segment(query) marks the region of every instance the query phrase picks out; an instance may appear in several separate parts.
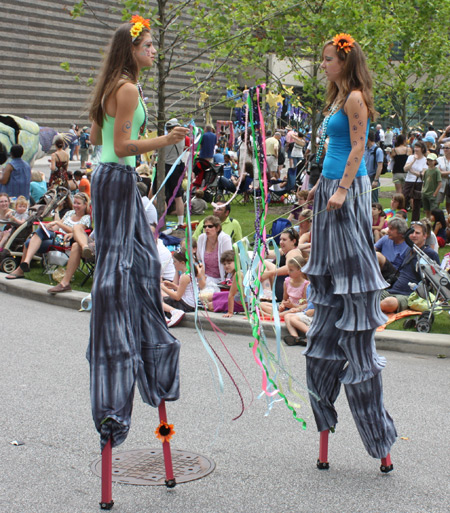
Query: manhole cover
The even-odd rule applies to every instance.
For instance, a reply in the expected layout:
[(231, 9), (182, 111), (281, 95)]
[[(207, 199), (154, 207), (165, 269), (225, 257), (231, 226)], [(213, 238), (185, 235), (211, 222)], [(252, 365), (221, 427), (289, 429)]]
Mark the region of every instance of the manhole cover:
[[(165, 470), (163, 453), (162, 449), (142, 449), (113, 453), (112, 458), (112, 481), (125, 484), (140, 485), (165, 485)], [(199, 479), (207, 475), (213, 471), (215, 467), (214, 461), (204, 456), (190, 452), (171, 449), (173, 470), (177, 484)], [(91, 469), (94, 474), (101, 477), (101, 456), (91, 464)]]

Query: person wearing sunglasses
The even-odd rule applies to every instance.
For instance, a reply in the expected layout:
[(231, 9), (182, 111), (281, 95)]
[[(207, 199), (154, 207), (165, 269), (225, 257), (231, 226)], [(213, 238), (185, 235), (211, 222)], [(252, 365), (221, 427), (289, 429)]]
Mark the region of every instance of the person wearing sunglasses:
[(220, 219), (215, 216), (207, 216), (203, 223), (203, 233), (198, 237), (197, 246), (197, 255), (198, 261), (202, 264), (198, 270), (206, 276), (207, 287), (211, 286), (214, 288), (216, 284), (225, 279), (226, 271), (221, 261), (221, 255), (226, 251), (232, 250), (232, 244), (231, 237), (222, 231)]
[[(408, 300), (411, 290), (409, 283), (419, 283), (421, 278), (420, 273), (416, 270), (417, 256), (412, 248), (406, 254), (403, 262), (398, 269), (396, 280), (393, 285), (382, 292), (380, 305), (383, 312), (388, 313), (400, 312), (408, 308)], [(440, 262), (438, 254), (425, 244), (428, 236), (426, 225), (420, 221), (412, 221), (411, 226), (414, 231), (409, 235), (410, 240), (433, 260), (439, 264)]]

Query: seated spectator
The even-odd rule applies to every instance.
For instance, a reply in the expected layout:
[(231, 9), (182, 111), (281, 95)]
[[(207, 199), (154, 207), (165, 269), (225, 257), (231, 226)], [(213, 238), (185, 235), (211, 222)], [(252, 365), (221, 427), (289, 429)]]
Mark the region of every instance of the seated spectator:
[[(407, 253), (404, 261), (399, 271), (398, 277), (394, 284), (382, 292), (381, 299), (381, 308), (383, 312), (388, 313), (399, 312), (408, 309), (408, 298), (412, 291), (409, 286), (409, 283), (419, 283), (420, 279), (420, 275), (416, 268), (417, 260), (417, 256), (412, 247)], [(414, 222), (410, 224), (414, 231), (410, 236), (410, 240), (433, 260), (437, 263), (440, 263), (438, 254), (426, 245), (427, 232), (425, 225), (421, 222)]]
[(271, 287), (275, 286), (275, 290), (277, 301), (282, 302), (284, 291), (284, 282), (288, 275), (288, 269), (287, 262), (291, 259), (297, 256), (303, 257), (302, 252), (298, 249), (299, 239), (299, 234), (293, 227), (289, 227), (282, 232), (280, 236), (280, 260), (278, 266), (276, 264), (276, 260), (268, 260), (277, 258), (273, 250), (268, 253), (268, 259), (264, 261), (266, 268), (261, 277), (261, 283), (268, 279)]
[(393, 196), (390, 203), (390, 208), (388, 209), (384, 209), (384, 211), (386, 215), (386, 221), (387, 221), (396, 215), (397, 211), (405, 209), (405, 199), (404, 195), (400, 193), (397, 193), (393, 195)]
[(72, 196), (69, 194), (66, 198), (62, 203), (58, 205), (54, 212), (54, 220), (59, 220), (63, 218), (66, 214), (66, 213), (71, 211), (74, 209)]
[(193, 198), (191, 202), (190, 209), (192, 215), (202, 215), (208, 207), (208, 203), (204, 200), (204, 191), (200, 189), (195, 191), (195, 197)]
[(436, 236), (439, 247), (445, 246), (446, 242), (446, 224), (444, 212), (441, 209), (431, 210), (431, 216), (430, 220), (432, 224), (432, 228), (433, 232)]
[(396, 217), (404, 219), (406, 222), (408, 218), (408, 214), (406, 210), (404, 209), (402, 209), (397, 211), (394, 217)]
[(299, 216), (298, 224), (299, 234), (299, 240), (298, 249), (305, 254), (309, 254), (311, 245), (311, 228), (313, 213), (313, 211), (309, 209), (303, 209)]
[(386, 221), (384, 212), (381, 203), (372, 203), (372, 227), (374, 242), (377, 242), (381, 237), (381, 231), (385, 226)]
[(404, 259), (409, 247), (405, 241), (405, 235), (408, 229), (408, 226), (405, 220), (395, 217), (388, 222), (388, 234), (384, 236), (375, 243), (375, 248), (377, 252), (378, 263), (379, 263), (381, 272), (385, 280), (389, 282), (396, 274)]
[[(173, 327), (180, 323), (186, 312), (194, 312), (196, 304), (193, 285), (191, 281), (191, 275), (187, 269), (187, 259), (185, 254), (181, 251), (173, 253), (173, 260), (176, 271), (181, 274), (178, 284), (166, 281), (162, 282), (161, 287), (163, 298), (163, 310), (171, 315), (170, 319), (168, 323), (168, 327)], [(205, 285), (203, 277), (198, 270), (196, 265), (194, 265), (194, 273), (198, 282), (199, 289), (202, 289)]]
[(226, 274), (226, 279), (230, 286), (229, 290), (215, 292), (205, 289), (207, 293), (202, 293), (201, 298), (208, 310), (216, 312), (227, 312), (222, 317), (232, 317), (234, 313), (240, 313), (244, 311), (236, 280), (235, 257), (234, 251), (230, 250), (224, 252), (221, 257), (221, 262), (224, 267)]
[[(237, 242), (242, 239), (242, 230), (240, 224), (237, 220), (230, 217), (231, 207), (229, 203), (225, 205), (225, 201), (217, 201), (213, 205), (213, 215), (220, 219), (222, 232), (230, 236), (233, 243)], [(198, 240), (203, 231), (204, 224), (205, 220), (202, 220), (198, 225), (193, 235), (194, 240)]]
[[(3, 192), (0, 192), (0, 220), (7, 220), (8, 216), (9, 215), (13, 212), (11, 208), (10, 207), (10, 199), (8, 194)], [(0, 223), (0, 230), (4, 230), (6, 223)]]
[[(306, 259), (303, 257), (298, 255), (288, 260), (287, 264), (289, 276), (284, 281), (283, 288), (284, 286), (283, 298), (278, 308), (280, 318), (284, 318), (285, 314), (289, 313), (296, 308), (306, 300), (306, 288), (309, 283), (306, 276), (301, 269), (306, 263)], [(260, 307), (261, 311), (271, 316), (273, 315), (272, 302), (261, 302)]]
[(198, 261), (202, 264), (199, 270), (206, 278), (207, 282), (207, 286), (219, 283), (225, 279), (225, 269), (220, 260), (221, 256), (224, 252), (232, 249), (232, 242), (230, 236), (222, 231), (220, 219), (215, 216), (207, 216), (203, 222), (203, 226), (204, 232), (198, 238), (197, 255)]
[[(83, 174), (81, 170), (76, 170), (73, 175), (77, 183), (79, 192), (81, 192), (86, 193), (89, 197), (90, 199), (90, 188), (91, 190), (90, 182), (87, 177)], [(69, 186), (70, 188), (70, 183)]]
[(27, 199), (23, 196), (19, 196), (15, 202), (15, 209), (10, 212), (6, 214), (6, 218), (12, 221), (18, 225), (23, 224), (29, 217), (28, 209), (29, 203)]
[(30, 201), (32, 201), (32, 204), (37, 203), (47, 191), (47, 185), (41, 172), (35, 170), (31, 171), (30, 194)]
[[(220, 194), (224, 191), (234, 193), (238, 184), (239, 180), (239, 174), (235, 163), (229, 154), (224, 155), (223, 176), (220, 177), (217, 185), (218, 193)], [(245, 184), (245, 177), (243, 177), (242, 183)]]
[(82, 224), (78, 224), (73, 227), (73, 238), (74, 242), (72, 245), (64, 276), (59, 284), (47, 290), (48, 293), (54, 295), (60, 293), (72, 291), (71, 284), (72, 278), (79, 267), (82, 258), (92, 262), (95, 260), (95, 240), (94, 231), (88, 236), (85, 230), (85, 226)]
[(303, 211), (301, 210), (309, 209), (309, 206), (307, 202), (307, 199), (309, 192), (308, 190), (303, 190), (297, 187), (296, 196), (296, 202), (293, 209), (290, 212), (288, 219), (294, 225), (294, 220), (298, 221), (300, 213)]
[(434, 251), (437, 252), (439, 251), (439, 246), (437, 238), (432, 229), (432, 224), (430, 220), (426, 217), (419, 220), (421, 221), (419, 222), (423, 223), (426, 228), (427, 232), (427, 238), (425, 244)]
[[(156, 242), (160, 264), (161, 264), (161, 280), (164, 280), (172, 282), (174, 281), (176, 275), (176, 271), (173, 262), (172, 254), (160, 238), (156, 238)], [(153, 236), (155, 236), (157, 223), (151, 224), (151, 229)]]
[(0, 173), (0, 192), (5, 192), (11, 197), (25, 196), (27, 200), (30, 195), (31, 171), (30, 165), (22, 159), (24, 148), (19, 144), (14, 144), (10, 150), (11, 159), (5, 166), (2, 173)]
[(80, 224), (85, 228), (89, 228), (91, 225), (89, 197), (83, 193), (77, 193), (74, 197), (73, 206), (74, 210), (67, 212), (62, 220), (55, 220), (46, 224), (46, 228), (40, 227), (26, 243), (24, 247), (23, 254), (20, 265), (15, 271), (6, 277), (8, 279), (18, 279), (24, 277), (24, 273), (29, 272), (31, 260), (37, 252), (44, 253), (48, 251), (52, 245), (55, 245), (55, 239), (57, 235), (55, 231), (62, 232), (64, 238), (64, 242), (70, 242), (73, 237), (73, 229), (75, 225)]
[(141, 197), (144, 207), (147, 221), (150, 226), (157, 225), (158, 221), (157, 211), (152, 201), (148, 198), (147, 193), (148, 195), (148, 189), (147, 185), (143, 182), (138, 182), (137, 187), (141, 195)]
[(213, 158), (213, 162), (216, 164), (224, 164), (225, 161), (223, 153), (221, 148), (216, 148), (216, 150)]
[(312, 320), (314, 313), (314, 305), (309, 298), (311, 291), (311, 287), (308, 285), (306, 293), (307, 301), (305, 304), (293, 309), (285, 315), (285, 319), (286, 327), (290, 335), (285, 336), (283, 339), (286, 344), (290, 346), (296, 345), (307, 346), (306, 335), (312, 322)]

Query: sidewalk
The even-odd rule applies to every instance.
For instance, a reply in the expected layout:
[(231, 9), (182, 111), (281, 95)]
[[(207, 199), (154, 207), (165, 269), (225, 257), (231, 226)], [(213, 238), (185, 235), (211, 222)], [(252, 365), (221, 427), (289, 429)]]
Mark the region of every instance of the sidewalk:
[[(450, 335), (440, 334), (426, 334), (415, 332), (409, 332), (386, 330), (375, 334), (376, 345), (378, 350), (388, 350), (416, 354), (435, 356), (440, 355), (450, 356)], [(55, 295), (51, 295), (46, 292), (52, 286), (38, 283), (26, 279), (12, 280), (7, 280), (4, 275), (0, 275), (0, 291), (14, 295), (76, 310), (81, 310), (81, 301), (87, 294), (83, 292), (75, 291)], [(244, 334), (251, 335), (251, 327), (244, 315), (236, 315), (232, 318), (223, 318), (222, 314), (209, 312), (210, 319), (217, 327), (226, 333)], [(261, 322), (266, 337), (275, 338), (274, 326), (272, 322)], [(195, 328), (195, 318), (193, 313), (188, 313), (180, 324), (184, 327)], [(202, 328), (206, 330), (212, 330), (212, 326), (208, 321), (204, 313), (199, 312), (199, 318), (202, 323)], [(283, 322), (282, 324), (281, 336), (288, 334)]]

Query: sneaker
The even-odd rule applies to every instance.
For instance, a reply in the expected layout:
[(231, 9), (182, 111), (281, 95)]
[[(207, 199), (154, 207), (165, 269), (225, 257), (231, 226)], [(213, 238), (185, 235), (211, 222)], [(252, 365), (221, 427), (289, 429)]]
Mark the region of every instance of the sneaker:
[(168, 327), (174, 327), (178, 325), (182, 320), (185, 314), (185, 312), (184, 311), (175, 309), (172, 312), (170, 320), (168, 324)]
[(91, 247), (88, 246), (90, 245), (85, 245), (82, 251), (82, 258), (84, 258), (86, 260), (94, 260), (95, 258), (94, 252), (93, 251)]
[(170, 318), (169, 320), (166, 316), (165, 319), (166, 324), (167, 326), (170, 322)]

